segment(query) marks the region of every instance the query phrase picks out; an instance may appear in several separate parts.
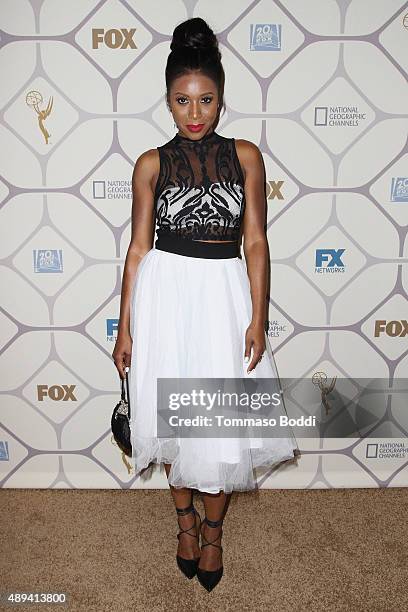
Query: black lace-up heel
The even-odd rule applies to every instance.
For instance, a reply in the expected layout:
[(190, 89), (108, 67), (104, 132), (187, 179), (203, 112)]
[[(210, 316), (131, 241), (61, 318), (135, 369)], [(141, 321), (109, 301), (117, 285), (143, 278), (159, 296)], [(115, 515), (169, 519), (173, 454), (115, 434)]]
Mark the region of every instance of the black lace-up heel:
[[(197, 577), (201, 585), (209, 591), (211, 591), (218, 583), (221, 579), (223, 574), (223, 564), (221, 567), (215, 570), (204, 570), (197, 567)], [(222, 553), (223, 549), (220, 544), (215, 544), (216, 541), (222, 537), (222, 528), (219, 534), (211, 543), (204, 536), (201, 530), (202, 525), (205, 523), (210, 527), (215, 528), (223, 524), (223, 518), (217, 521), (212, 521), (205, 517), (200, 526), (201, 538), (206, 542), (200, 546), (203, 548), (209, 545), (219, 548)]]
[[(179, 516), (183, 516), (187, 514), (192, 513), (194, 517), (194, 523), (189, 529), (182, 529), (179, 523), (180, 530), (177, 536), (179, 540), (182, 533), (186, 533), (192, 537), (197, 538), (201, 527), (201, 519), (200, 515), (191, 502), (187, 508), (181, 509), (176, 507), (176, 511)], [(187, 578), (192, 579), (196, 574), (200, 557), (196, 557), (192, 559), (186, 559), (177, 555), (176, 556), (177, 563), (179, 568)], [(195, 534), (190, 532), (194, 527), (196, 532)], [(199, 520), (199, 524), (197, 528), (197, 518)]]

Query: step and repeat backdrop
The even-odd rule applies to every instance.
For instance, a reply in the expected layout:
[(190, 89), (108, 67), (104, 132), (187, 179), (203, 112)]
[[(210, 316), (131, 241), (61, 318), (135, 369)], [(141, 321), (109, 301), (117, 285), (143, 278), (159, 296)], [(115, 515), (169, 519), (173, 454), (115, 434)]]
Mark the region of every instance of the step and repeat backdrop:
[[(164, 70), (174, 26), (195, 15), (205, 18), (218, 36), (226, 77), (225, 94), (226, 108), (216, 129), (222, 135), (250, 140), (261, 148), (266, 170), (267, 231), (271, 261), (271, 280), (267, 332), (281, 379), (295, 378), (303, 385), (287, 391), (287, 414), (301, 415), (307, 396), (327, 422), (329, 437), (297, 439), (301, 453), (297, 460), (257, 475), (260, 488), (396, 487), (408, 485), (407, 394), (408, 362), (408, 154), (407, 150), (408, 104), (408, 3), (397, 0), (241, 0), (219, 1), (75, 0), (1, 0), (1, 145), (0, 216), (1, 238), (0, 370), (1, 374), (0, 486), (12, 488), (168, 488), (164, 470), (155, 465), (138, 478), (112, 438), (109, 419), (120, 394), (120, 381), (111, 356), (117, 332), (123, 267), (130, 239), (131, 175), (138, 155), (171, 139), (176, 131), (165, 101)], [(335, 393), (341, 382), (358, 391), (365, 380), (372, 393), (354, 412)]]

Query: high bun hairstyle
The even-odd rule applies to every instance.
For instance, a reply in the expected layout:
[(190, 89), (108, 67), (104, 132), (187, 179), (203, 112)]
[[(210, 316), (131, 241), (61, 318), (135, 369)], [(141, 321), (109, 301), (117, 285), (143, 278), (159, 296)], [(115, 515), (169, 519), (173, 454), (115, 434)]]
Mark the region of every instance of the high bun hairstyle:
[(224, 88), (225, 76), (221, 61), (221, 54), (218, 47), (218, 41), (213, 31), (202, 18), (197, 17), (186, 20), (174, 28), (171, 46), (171, 51), (168, 57), (165, 72), (167, 99), (172, 82), (177, 78), (190, 72), (199, 71), (213, 80), (217, 85), (220, 108), (224, 106)]

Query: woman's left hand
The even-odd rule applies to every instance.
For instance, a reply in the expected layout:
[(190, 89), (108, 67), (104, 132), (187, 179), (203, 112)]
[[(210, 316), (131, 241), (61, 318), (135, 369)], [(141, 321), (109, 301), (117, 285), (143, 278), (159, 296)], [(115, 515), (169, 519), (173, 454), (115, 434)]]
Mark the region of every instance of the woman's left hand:
[(261, 359), (265, 350), (265, 330), (262, 325), (250, 324), (246, 331), (245, 340), (245, 358), (250, 359), (251, 349), (252, 347), (253, 351), (252, 359), (247, 369), (247, 373), (254, 369)]

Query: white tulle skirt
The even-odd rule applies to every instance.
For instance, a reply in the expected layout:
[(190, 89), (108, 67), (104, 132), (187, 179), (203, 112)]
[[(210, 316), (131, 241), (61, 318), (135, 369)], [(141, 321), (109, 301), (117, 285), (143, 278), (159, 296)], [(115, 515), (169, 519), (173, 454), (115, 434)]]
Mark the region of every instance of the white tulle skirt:
[(298, 448), (293, 432), (288, 427), (288, 437), (272, 438), (157, 438), (157, 377), (177, 378), (218, 377), (238, 378), (253, 377), (278, 378), (272, 350), (266, 333), (266, 350), (263, 358), (249, 375), (246, 371), (249, 364), (244, 362), (246, 328), (250, 323), (252, 310), (249, 280), (244, 262), (241, 258), (213, 259), (197, 258), (163, 251), (152, 247), (139, 263), (133, 286), (130, 305), (130, 326), (133, 343), (129, 375), (131, 414), (130, 427), (133, 452), (132, 459), (136, 476), (151, 463), (171, 463), (168, 483), (176, 487), (187, 487), (210, 493), (250, 490), (258, 487), (254, 468), (262, 467), (269, 468), (294, 457), (294, 450)]

